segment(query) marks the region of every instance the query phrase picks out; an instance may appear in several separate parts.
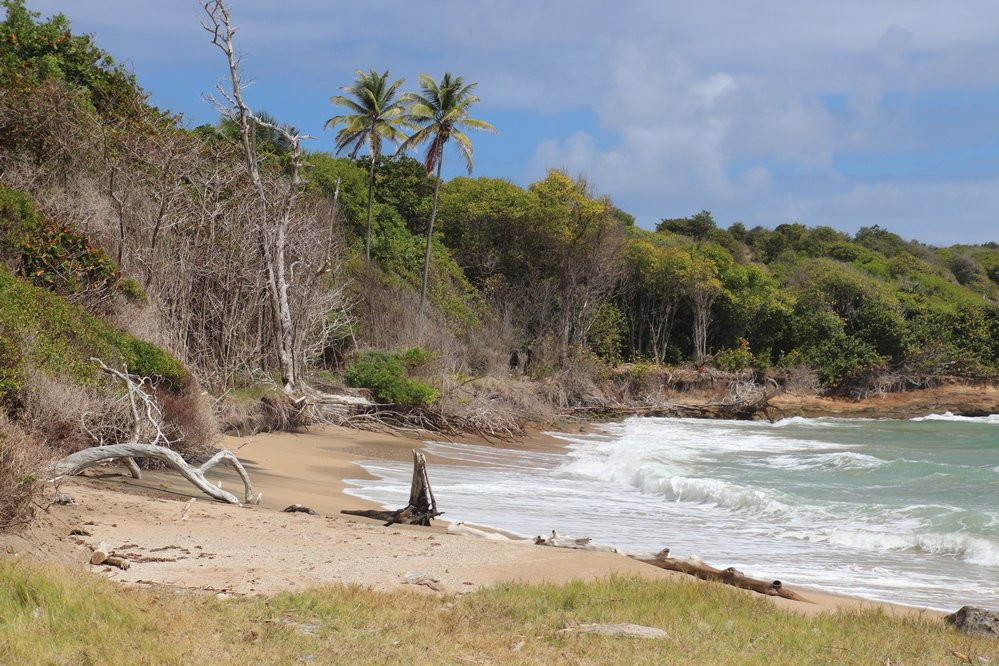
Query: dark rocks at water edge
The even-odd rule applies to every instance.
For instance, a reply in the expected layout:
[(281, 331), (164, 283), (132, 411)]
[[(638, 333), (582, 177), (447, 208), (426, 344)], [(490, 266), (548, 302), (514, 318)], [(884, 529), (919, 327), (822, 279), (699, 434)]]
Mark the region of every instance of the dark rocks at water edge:
[(990, 636), (999, 638), (999, 612), (971, 606), (965, 606), (956, 612), (945, 617), (945, 621), (956, 628), (967, 633)]

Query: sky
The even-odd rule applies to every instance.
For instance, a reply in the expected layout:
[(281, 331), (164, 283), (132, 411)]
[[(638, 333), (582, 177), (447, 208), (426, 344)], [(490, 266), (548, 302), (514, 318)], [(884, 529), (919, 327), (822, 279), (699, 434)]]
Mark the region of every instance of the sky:
[[(586, 180), (649, 229), (660, 220), (710, 210), (719, 225), (773, 226), (790, 222), (830, 226), (848, 232), (876, 224), (909, 238), (937, 245), (999, 241), (999, 4), (993, 0), (811, 0), (704, 0), (698, 3), (654, 0), (448, 0), (336, 3), (319, 0), (230, 0), (244, 78), (254, 82), (246, 94), (250, 105), (317, 137), (306, 145), (311, 150), (332, 150), (333, 131), (323, 131), (324, 120), (340, 112), (328, 99), (353, 80), (356, 69), (385, 71), (416, 91), (421, 72), (438, 79), (446, 70), (478, 84), (473, 116), (490, 121), (499, 132), (474, 134), (476, 176), (504, 178), (525, 186), (555, 167)], [(187, 125), (214, 122), (218, 116), (204, 98), (226, 74), (225, 62), (200, 25), (204, 12), (195, 0), (27, 0), (27, 6), (46, 15), (60, 11), (134, 72), (155, 105), (183, 114)], [(464, 162), (454, 151), (445, 157), (445, 178), (464, 174)]]

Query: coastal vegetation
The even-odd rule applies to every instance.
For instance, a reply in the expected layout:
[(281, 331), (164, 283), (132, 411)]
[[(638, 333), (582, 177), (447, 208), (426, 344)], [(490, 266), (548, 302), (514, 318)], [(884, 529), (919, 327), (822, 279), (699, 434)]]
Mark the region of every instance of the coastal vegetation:
[[(257, 598), (218, 599), (208, 595), (177, 595), (165, 590), (125, 589), (96, 575), (4, 559), (0, 564), (0, 657), (16, 663), (89, 662), (110, 661), (144, 663), (153, 655), (158, 663), (216, 662), (335, 663), (348, 660), (385, 663), (424, 662), (548, 663), (554, 660), (593, 663), (733, 663), (756, 664), (849, 663), (868, 664), (961, 663), (960, 654), (980, 664), (997, 658), (995, 639), (964, 635), (932, 618), (871, 608), (809, 616), (775, 607), (766, 600), (724, 587), (689, 581), (653, 581), (618, 576), (600, 582), (538, 585), (507, 584), (466, 594), (442, 597), (414, 592), (383, 593), (360, 587), (335, 587)], [(632, 623), (664, 629), (668, 637), (659, 641), (579, 634), (564, 630), (574, 622)]]
[[(489, 122), (471, 117), (477, 85), (456, 74), (421, 75), (416, 93), (387, 71), (363, 70), (330, 101), (345, 112), (328, 119), (333, 149), (307, 143), (290, 118), (276, 118), (244, 100), (232, 22), (222, 0), (205, 0), (208, 35), (230, 80), (218, 89), (217, 122), (192, 128), (181, 116), (153, 106), (133, 75), (61, 15), (44, 18), (17, 0), (1, 0), (0, 46), (0, 532), (23, 525), (55, 498), (45, 475), (55, 460), (82, 449), (138, 439), (139, 393), (160, 442), (191, 461), (209, 459), (223, 430), (241, 434), (320, 423), (416, 427), (507, 438), (567, 416), (660, 409), (685, 391), (764, 402), (777, 390), (855, 398), (951, 383), (994, 383), (999, 377), (999, 243), (934, 248), (873, 225), (851, 233), (793, 222), (749, 229), (734, 219), (720, 224), (705, 210), (646, 229), (580, 176), (553, 169), (526, 187), (504, 179), (472, 177), (473, 147), (467, 130), (496, 131)], [(693, 581), (653, 581), (622, 577), (563, 585), (508, 585), (443, 596), (340, 586), (254, 599), (121, 588), (97, 576), (5, 557), (0, 560), (0, 662), (366, 661), (661, 663), (915, 663), (998, 657), (993, 643), (946, 629), (937, 618), (869, 609), (809, 615), (781, 610), (763, 598)], [(627, 622), (662, 628), (669, 638), (650, 641), (579, 635), (565, 630), (580, 622)], [(364, 421), (323, 413), (324, 399), (350, 391)], [(463, 157), (470, 175), (444, 180), (441, 168), (448, 150)], [(697, 413), (742, 416), (729, 400)]]
[[(448, 421), (508, 434), (578, 408), (655, 404), (666, 393), (721, 378), (722, 385), (792, 385), (797, 390), (856, 396), (957, 382), (993, 381), (999, 371), (999, 245), (935, 247), (908, 240), (874, 225), (854, 234), (792, 222), (771, 228), (718, 225), (709, 211), (663, 220), (650, 231), (581, 178), (555, 170), (526, 187), (499, 178), (440, 178), (446, 147), (452, 146), (472, 168), (472, 143), (465, 130), (495, 130), (488, 122), (470, 117), (475, 85), (456, 75), (422, 76), (417, 94), (387, 72), (363, 71), (332, 102), (346, 111), (326, 123), (337, 129), (333, 153), (307, 148), (295, 127), (245, 104), (228, 16), (222, 3), (207, 2), (210, 35), (235, 80), (220, 89), (218, 124), (190, 128), (177, 116), (150, 105), (134, 77), (87, 36), (74, 35), (64, 16), (40, 17), (18, 0), (5, 0), (0, 67), (0, 257), (3, 261), (0, 321), (0, 397), (9, 422), (53, 445), (30, 406), (57, 389), (68, 393), (65, 424), (82, 423), (92, 410), (93, 355), (162, 384), (158, 394), (171, 404), (191, 450), (210, 445), (214, 418), (238, 429), (247, 397), (299, 391), (311, 384), (361, 386), (397, 411), (434, 409), (437, 416), (420, 424)], [(85, 426), (69, 426), (58, 447), (73, 449), (93, 440)], [(422, 164), (406, 152), (425, 145)], [(219, 396), (212, 414), (203, 392)]]

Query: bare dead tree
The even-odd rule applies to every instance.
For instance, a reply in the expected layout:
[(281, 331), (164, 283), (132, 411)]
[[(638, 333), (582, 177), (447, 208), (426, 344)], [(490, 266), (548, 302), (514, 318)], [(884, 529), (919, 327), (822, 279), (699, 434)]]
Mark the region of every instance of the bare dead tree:
[[(264, 260), (271, 303), (277, 355), (285, 391), (291, 392), (301, 385), (300, 359), (295, 346), (296, 329), (289, 301), (290, 273), (288, 258), (288, 233), (293, 206), (304, 185), (301, 172), (303, 166), (302, 139), (307, 138), (296, 131), (263, 120), (253, 112), (244, 100), (239, 68), (240, 58), (236, 53), (233, 40), (236, 32), (228, 9), (222, 0), (213, 0), (202, 4), (209, 21), (202, 24), (212, 37), (212, 43), (225, 55), (229, 69), (229, 87), (216, 86), (225, 103), (214, 100), (217, 110), (238, 124), (246, 171), (255, 193), (262, 223), (258, 227), (260, 251)], [(288, 177), (282, 191), (274, 191), (266, 186), (261, 172), (256, 140), (256, 127), (264, 127), (280, 135), (290, 145)]]

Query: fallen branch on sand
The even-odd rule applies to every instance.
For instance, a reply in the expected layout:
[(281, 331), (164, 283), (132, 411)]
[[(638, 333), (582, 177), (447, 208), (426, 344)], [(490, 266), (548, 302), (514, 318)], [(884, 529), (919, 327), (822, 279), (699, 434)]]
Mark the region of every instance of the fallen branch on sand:
[(809, 600), (784, 587), (780, 580), (769, 582), (763, 580), (750, 578), (732, 567), (724, 569), (718, 569), (699, 561), (669, 557), (669, 549), (665, 549), (652, 559), (635, 558), (642, 562), (664, 569), (683, 573), (694, 576), (703, 580), (714, 581), (753, 591), (768, 596), (776, 596), (787, 599), (809, 603)]
[[(142, 478), (134, 458), (153, 458), (161, 461), (177, 471), (200, 490), (215, 499), (233, 504), (241, 504), (236, 496), (207, 481), (205, 473), (222, 462), (228, 462), (237, 472), (244, 483), (246, 503), (259, 503), (260, 495), (255, 495), (248, 473), (235, 455), (229, 450), (221, 450), (199, 467), (193, 467), (178, 453), (164, 446), (171, 443), (165, 434), (160, 423), (161, 411), (154, 397), (145, 387), (152, 384), (149, 378), (136, 376), (107, 366), (100, 358), (90, 358), (105, 372), (122, 381), (126, 386), (133, 415), (131, 441), (121, 443), (91, 447), (69, 455), (54, 463), (50, 468), (51, 480), (55, 482), (59, 477), (76, 475), (86, 469), (106, 461), (123, 460), (134, 478)], [(138, 439), (143, 431), (152, 432), (152, 443), (140, 443)]]
[(233, 504), (241, 504), (236, 496), (209, 482), (205, 477), (206, 472), (222, 462), (228, 462), (234, 467), (244, 483), (246, 503), (259, 503), (260, 496), (255, 494), (248, 473), (235, 455), (230, 450), (221, 450), (199, 467), (194, 467), (185, 461), (177, 452), (162, 446), (130, 442), (128, 443), (88, 448), (67, 456), (54, 464), (50, 470), (53, 481), (63, 476), (75, 475), (102, 462), (127, 458), (141, 458), (145, 457), (158, 459), (177, 471), (200, 490), (215, 499)]
[(437, 505), (430, 484), (426, 469), (426, 461), (424, 455), (417, 450), (413, 450), (414, 467), (409, 502), (407, 506), (396, 511), (378, 510), (342, 510), (343, 514), (372, 518), (385, 521), (385, 527), (394, 524), (408, 524), (430, 526), (432, 519), (444, 513), (437, 510)]
[[(686, 558), (669, 557), (669, 549), (664, 549), (652, 559), (632, 554), (628, 556), (639, 561), (663, 569), (691, 575), (704, 580), (719, 582), (756, 592), (761, 594), (810, 603), (807, 599), (788, 589), (778, 580), (768, 582), (763, 580), (750, 578), (734, 568), (718, 569), (708, 565), (696, 557)], [(590, 538), (572, 538), (553, 531), (551, 537), (537, 537), (534, 542), (537, 545), (583, 550), (619, 553), (617, 549), (612, 547), (593, 543)]]

